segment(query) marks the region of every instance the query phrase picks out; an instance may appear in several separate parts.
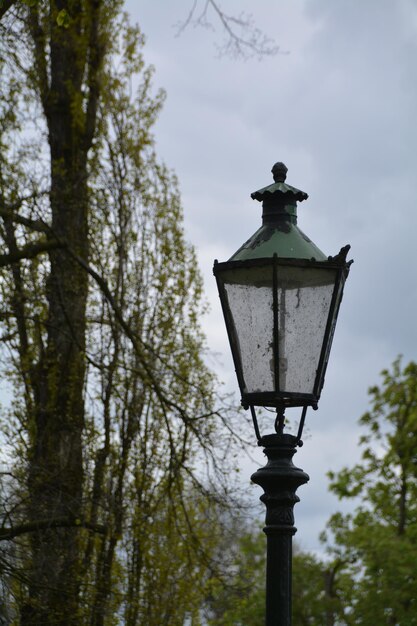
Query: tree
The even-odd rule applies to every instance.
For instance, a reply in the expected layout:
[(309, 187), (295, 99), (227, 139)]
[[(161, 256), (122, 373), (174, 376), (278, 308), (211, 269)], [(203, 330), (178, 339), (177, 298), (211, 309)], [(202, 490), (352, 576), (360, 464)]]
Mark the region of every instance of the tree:
[(345, 468), (336, 474), (330, 473), (332, 491), (342, 499), (361, 499), (353, 514), (335, 514), (329, 521), (329, 551), (339, 566), (339, 571), (343, 576), (336, 584), (346, 607), (344, 624), (399, 624), (406, 626), (416, 625), (417, 569), (417, 363), (411, 362), (403, 368), (399, 357), (393, 364), (391, 370), (382, 371), (382, 385), (370, 388), (371, 409), (361, 417), (359, 424), (368, 431), (359, 440), (362, 450), (361, 462), (352, 468)]
[[(128, 624), (183, 624), (186, 615), (198, 623), (198, 609), (213, 571), (222, 576), (210, 554), (222, 533), (217, 512), (225, 506), (227, 489), (224, 453), (234, 433), (215, 408), (214, 381), (204, 362), (204, 340), (198, 323), (204, 308), (201, 279), (192, 247), (185, 241), (177, 180), (156, 158), (152, 130), (163, 101), (163, 94), (152, 95), (152, 71), (145, 66), (142, 54), (143, 37), (120, 10), (121, 2), (102, 0), (40, 0), (16, 4), (7, 10), (7, 54), (0, 59), (0, 231), (4, 252), (0, 257), (1, 329), (3, 374), (13, 391), (13, 400), (2, 421), (7, 467), (2, 483), (2, 583), (7, 590), (9, 619), (25, 624), (115, 624), (121, 615)], [(197, 582), (192, 588), (187, 583), (191, 571)]]
[[(261, 533), (244, 532), (240, 529), (234, 542), (223, 552), (223, 556), (227, 555), (230, 560), (230, 574), (227, 588), (221, 583), (214, 584), (208, 602), (208, 623), (212, 626), (263, 626), (265, 619), (265, 591), (266, 545), (265, 535)], [(331, 580), (333, 573), (331, 564), (323, 561), (312, 554), (301, 550), (296, 545), (293, 557), (293, 592), (292, 620), (298, 626), (311, 625), (318, 626), (329, 625), (329, 615), (341, 615), (341, 608), (339, 599), (333, 595)]]
[(213, 580), (209, 595), (207, 599), (207, 619), (210, 626), (256, 626), (264, 624), (265, 602), (264, 580), (265, 576), (265, 539), (262, 533), (255, 534), (242, 528), (242, 524), (234, 522), (232, 525), (228, 543), (222, 548), (222, 557), (229, 572), (226, 586), (222, 580)]

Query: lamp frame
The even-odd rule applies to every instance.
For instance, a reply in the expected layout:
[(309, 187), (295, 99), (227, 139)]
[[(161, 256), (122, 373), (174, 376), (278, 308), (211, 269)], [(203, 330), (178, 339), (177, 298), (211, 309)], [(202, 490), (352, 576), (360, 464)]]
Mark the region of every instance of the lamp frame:
[[(277, 407), (304, 407), (311, 406), (316, 407), (322, 390), (332, 342), (345, 282), (349, 272), (350, 263), (346, 261), (346, 256), (350, 246), (346, 246), (334, 257), (328, 257), (328, 261), (317, 261), (313, 259), (280, 258), (275, 254), (271, 257), (253, 259), (241, 261), (214, 262), (213, 272), (216, 278), (220, 299), (240, 391), (242, 406), (247, 409), (252, 406)], [(336, 270), (335, 280), (322, 344), (312, 393), (302, 393), (279, 391), (279, 385), (278, 308), (277, 296), (278, 290), (278, 277), (280, 269), (289, 267), (330, 270)], [(229, 304), (224, 282), (222, 278), (223, 272), (229, 272), (235, 269), (251, 269), (258, 267), (270, 267), (272, 276), (273, 306), (273, 350), (275, 391), (250, 393), (246, 391), (245, 379), (239, 351), (239, 341)]]

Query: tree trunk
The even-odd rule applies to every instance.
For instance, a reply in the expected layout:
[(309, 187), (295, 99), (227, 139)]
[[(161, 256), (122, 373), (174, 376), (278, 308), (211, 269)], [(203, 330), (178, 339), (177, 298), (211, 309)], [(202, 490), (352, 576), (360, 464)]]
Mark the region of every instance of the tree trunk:
[[(49, 79), (41, 74), (46, 57), (42, 31), (35, 8), (32, 12), (32, 29), (38, 64), (41, 97), (47, 122), (51, 164), (50, 202), (52, 217), (52, 234), (68, 247), (50, 252), (50, 271), (46, 288), (48, 307), (47, 348), (38, 366), (38, 375), (34, 386), (35, 412), (28, 481), (29, 495), (29, 520), (63, 518), (73, 519), (74, 527), (43, 530), (34, 533), (31, 540), (32, 562), (29, 577), (29, 599), (22, 612), (22, 623), (26, 626), (45, 624), (79, 624), (81, 619), (79, 605), (80, 571), (80, 531), (77, 526), (82, 515), (83, 475), (82, 440), (84, 421), (84, 400), (86, 309), (88, 286), (87, 274), (69, 253), (68, 248), (88, 262), (88, 218), (87, 153), (91, 144), (93, 115), (86, 136), (87, 120), (82, 107), (82, 84), (86, 60), (92, 58), (85, 54), (81, 31), (82, 3), (58, 0), (51, 3)], [(63, 9), (73, 17), (69, 28), (59, 28), (56, 17)]]

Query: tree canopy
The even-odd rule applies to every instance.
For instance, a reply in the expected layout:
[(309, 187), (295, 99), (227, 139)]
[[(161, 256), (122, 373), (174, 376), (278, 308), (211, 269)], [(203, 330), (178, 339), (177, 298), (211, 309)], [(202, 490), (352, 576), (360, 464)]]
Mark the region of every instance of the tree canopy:
[[(296, 547), (293, 560), (293, 623), (297, 625), (330, 626), (373, 626), (377, 624), (413, 626), (417, 623), (417, 365), (414, 361), (403, 367), (399, 357), (390, 368), (382, 371), (382, 385), (370, 388), (370, 409), (358, 420), (363, 432), (359, 441), (362, 451), (361, 461), (352, 467), (329, 473), (331, 490), (342, 500), (352, 500), (354, 512), (348, 514), (334, 513), (321, 537), (328, 553), (320, 556), (304, 552)], [(229, 589), (216, 588), (209, 597), (209, 624), (216, 626), (262, 625), (264, 621), (265, 565), (265, 538), (259, 533), (247, 529), (236, 534), (237, 540), (228, 547), (232, 554)]]
[(152, 72), (143, 59), (144, 38), (139, 28), (130, 24), (120, 2), (101, 0), (41, 0), (1, 5), (3, 22), (0, 63), (0, 310), (2, 375), (9, 398), (0, 416), (4, 471), (1, 475), (0, 576), (6, 602), (2, 609), (6, 620), (27, 625), (52, 624), (169, 624), (198, 623), (201, 604), (211, 577), (222, 577), (222, 563), (213, 558), (214, 548), (225, 532), (222, 523), (232, 482), (224, 480), (229, 468), (225, 453), (233, 435), (232, 423), (216, 397), (214, 379), (205, 362), (205, 341), (199, 325), (205, 306), (195, 250), (185, 239), (180, 195), (175, 175), (156, 157), (153, 130), (165, 94), (153, 91)]
[(351, 468), (345, 468), (337, 473), (330, 473), (331, 489), (341, 499), (351, 499), (358, 504), (354, 512), (346, 515), (336, 514), (330, 519), (327, 536), (329, 553), (338, 569), (335, 587), (345, 606), (344, 624), (399, 624), (409, 626), (417, 623), (417, 377), (417, 363), (411, 362), (403, 367), (399, 357), (390, 368), (382, 371), (382, 385), (370, 388), (371, 408), (361, 418), (359, 423), (365, 430), (359, 441), (362, 451), (361, 462)]

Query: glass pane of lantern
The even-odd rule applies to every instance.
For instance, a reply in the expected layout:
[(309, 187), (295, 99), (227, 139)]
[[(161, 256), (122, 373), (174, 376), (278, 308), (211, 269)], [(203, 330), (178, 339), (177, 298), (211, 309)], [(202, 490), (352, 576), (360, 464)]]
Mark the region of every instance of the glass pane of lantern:
[(332, 297), (336, 275), (336, 269), (283, 267), (278, 266), (278, 293), (277, 297), (279, 338), (278, 346), (279, 356), (279, 390), (283, 392), (300, 393), (313, 393)]
[(231, 272), (222, 273), (229, 307), (235, 331), (236, 350), (240, 361), (245, 387), (245, 392), (250, 393), (271, 391), (275, 389), (273, 358), (273, 316), (272, 265), (261, 267), (235, 269)]
[(331, 347), (335, 330), (338, 312), (340, 305), (343, 292), (344, 284), (344, 280), (339, 280), (337, 287), (337, 294), (335, 300), (335, 305), (332, 314), (328, 337), (325, 339), (326, 343), (322, 367), (321, 368), (320, 377), (318, 383), (319, 387), (317, 392), (320, 393), (324, 380), (324, 376), (328, 361)]

